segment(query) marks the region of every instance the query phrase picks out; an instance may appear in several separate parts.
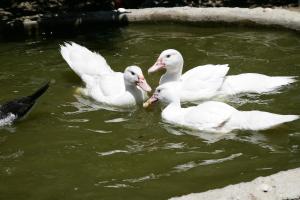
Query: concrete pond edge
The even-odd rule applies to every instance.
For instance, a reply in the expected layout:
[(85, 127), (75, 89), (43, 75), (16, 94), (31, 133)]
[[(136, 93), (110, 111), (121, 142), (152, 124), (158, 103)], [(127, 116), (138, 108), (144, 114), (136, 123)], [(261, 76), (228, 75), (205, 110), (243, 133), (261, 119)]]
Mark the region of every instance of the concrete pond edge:
[(194, 193), (178, 197), (171, 198), (170, 200), (300, 200), (300, 168), (284, 171), (265, 177), (259, 177), (249, 182), (232, 185), (227, 186), (223, 188), (211, 190), (205, 192), (199, 193)]
[(238, 24), (242, 24), (254, 26), (266, 26), (279, 27), (297, 31), (300, 31), (300, 14), (299, 10), (293, 11), (280, 8), (260, 8), (260, 7), (251, 9), (247, 8), (229, 8), (225, 7), (217, 8), (205, 8), (183, 7), (176, 7), (172, 8), (156, 8), (134, 9), (129, 9), (124, 12), (112, 11), (103, 11), (83, 13), (68, 13), (28, 16), (24, 16), (14, 20), (0, 23), (0, 33), (9, 30), (15, 30), (22, 31), (30, 35), (40, 33), (44, 31), (51, 31), (59, 28), (63, 29), (70, 28), (76, 29), (85, 26), (106, 24), (111, 25), (124, 25), (140, 23), (170, 22), (191, 23), (215, 23)]
[(274, 9), (270, 8), (256, 8), (252, 9), (246, 8), (203, 8), (181, 7), (173, 8), (155, 8), (132, 10), (126, 16), (131, 23), (136, 22), (166, 21), (179, 22), (190, 22), (195, 23), (200, 22), (214, 22), (233, 23), (252, 24), (272, 26), (277, 26), (286, 28), (298, 31), (300, 31), (300, 12), (294, 11), (278, 8)]

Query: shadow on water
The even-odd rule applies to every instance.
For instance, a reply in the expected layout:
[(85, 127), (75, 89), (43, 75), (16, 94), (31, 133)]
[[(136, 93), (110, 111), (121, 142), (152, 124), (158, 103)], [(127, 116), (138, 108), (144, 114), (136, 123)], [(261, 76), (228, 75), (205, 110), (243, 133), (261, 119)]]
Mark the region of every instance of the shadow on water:
[(35, 18), (28, 22), (26, 21), (16, 20), (10, 24), (2, 22), (0, 25), (0, 41), (15, 40), (23, 40), (27, 38), (33, 38), (37, 39), (42, 38), (67, 38), (69, 39), (78, 35), (79, 34), (88, 34), (92, 32), (98, 32), (104, 30), (116, 30), (120, 27), (126, 26), (128, 24), (128, 20), (127, 16), (118, 12), (112, 11), (102, 11), (98, 12), (78, 13), (72, 13), (48, 14)]

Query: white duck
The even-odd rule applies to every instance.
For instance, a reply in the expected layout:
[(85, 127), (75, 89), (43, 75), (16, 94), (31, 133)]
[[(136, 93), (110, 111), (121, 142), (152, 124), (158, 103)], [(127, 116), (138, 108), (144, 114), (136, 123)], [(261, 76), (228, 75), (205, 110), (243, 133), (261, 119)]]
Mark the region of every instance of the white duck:
[(129, 108), (135, 106), (138, 102), (142, 102), (147, 96), (144, 91), (149, 92), (151, 89), (144, 77), (141, 69), (137, 66), (130, 66), (125, 69), (124, 73), (118, 72), (114, 72), (107, 63), (105, 59), (101, 55), (91, 51), (86, 48), (75, 43), (72, 42), (61, 45), (61, 54), (62, 56), (71, 68), (82, 80), (85, 84), (86, 88), (82, 89), (81, 93), (94, 99), (100, 103), (111, 107), (124, 108)]
[(163, 110), (161, 115), (163, 120), (169, 123), (190, 129), (201, 131), (226, 133), (237, 129), (246, 130), (253, 130), (255, 131), (268, 129), (278, 125), (298, 119), (299, 115), (282, 115), (259, 111), (240, 111), (225, 103), (214, 101), (208, 101), (192, 107), (183, 108), (181, 107), (179, 95), (176, 94), (176, 90), (170, 82), (157, 87), (153, 95), (148, 101), (144, 103), (144, 108), (157, 101), (160, 101), (168, 105)]
[(288, 76), (282, 76), (272, 77), (256, 73), (248, 73), (237, 75), (226, 76), (229, 69), (228, 65), (205, 65), (196, 67), (182, 74), (183, 65), (184, 63), (182, 55), (177, 50), (169, 49), (162, 52), (156, 62), (147, 72), (152, 73), (161, 69), (166, 69), (166, 72), (160, 79), (159, 85), (169, 82), (180, 82), (180, 98), (182, 102), (190, 101), (194, 101), (211, 98), (217, 95), (232, 95), (240, 93), (265, 93), (270, 92), (279, 88), (282, 86), (295, 82), (294, 77)]

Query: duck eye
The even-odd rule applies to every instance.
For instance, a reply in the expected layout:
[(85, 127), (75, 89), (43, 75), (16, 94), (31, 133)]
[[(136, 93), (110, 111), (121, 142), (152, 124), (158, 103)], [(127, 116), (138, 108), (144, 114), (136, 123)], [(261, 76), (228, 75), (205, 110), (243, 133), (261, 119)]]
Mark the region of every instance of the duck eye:
[(135, 75), (135, 73), (131, 71), (131, 74), (134, 75)]
[(165, 56), (168, 58), (170, 58), (172, 56), (169, 54)]
[(159, 94), (161, 90), (159, 89), (157, 91)]

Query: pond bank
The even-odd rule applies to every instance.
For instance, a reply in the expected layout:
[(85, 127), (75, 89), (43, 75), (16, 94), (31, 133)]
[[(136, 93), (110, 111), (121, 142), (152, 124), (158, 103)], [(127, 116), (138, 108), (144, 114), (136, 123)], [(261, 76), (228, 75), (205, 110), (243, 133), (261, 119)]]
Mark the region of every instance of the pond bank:
[(210, 199), (219, 200), (224, 200), (228, 199), (233, 200), (237, 200), (241, 199), (246, 200), (251, 200), (255, 199), (260, 200), (275, 200), (273, 199), (282, 200), (300, 200), (300, 168), (296, 168), (291, 170), (279, 172), (270, 176), (264, 177), (260, 177), (250, 182), (237, 184), (235, 185), (230, 185), (226, 187), (219, 189), (210, 190), (206, 192), (200, 193), (190, 194), (185, 196), (172, 198), (169, 200), (194, 200), (198, 199), (205, 200), (212, 200)]
[(15, 31), (22, 32), (29, 35), (42, 33), (45, 32), (54, 32), (58, 29), (76, 29), (87, 26), (94, 25), (100, 25), (104, 24), (111, 25), (125, 25), (135, 23), (150, 23), (164, 21), (168, 22), (209, 23), (223, 23), (238, 24), (256, 26), (256, 25), (265, 26), (281, 27), (298, 31), (300, 30), (300, 13), (298, 9), (290, 10), (278, 8), (255, 8), (251, 9), (247, 8), (205, 8), (183, 7), (176, 7), (172, 8), (158, 8), (132, 9), (126, 10), (129, 12), (122, 13), (115, 11), (104, 11), (80, 13), (58, 14), (39, 15), (21, 17), (12, 21), (0, 21), (0, 33), (3, 32), (14, 33)]

